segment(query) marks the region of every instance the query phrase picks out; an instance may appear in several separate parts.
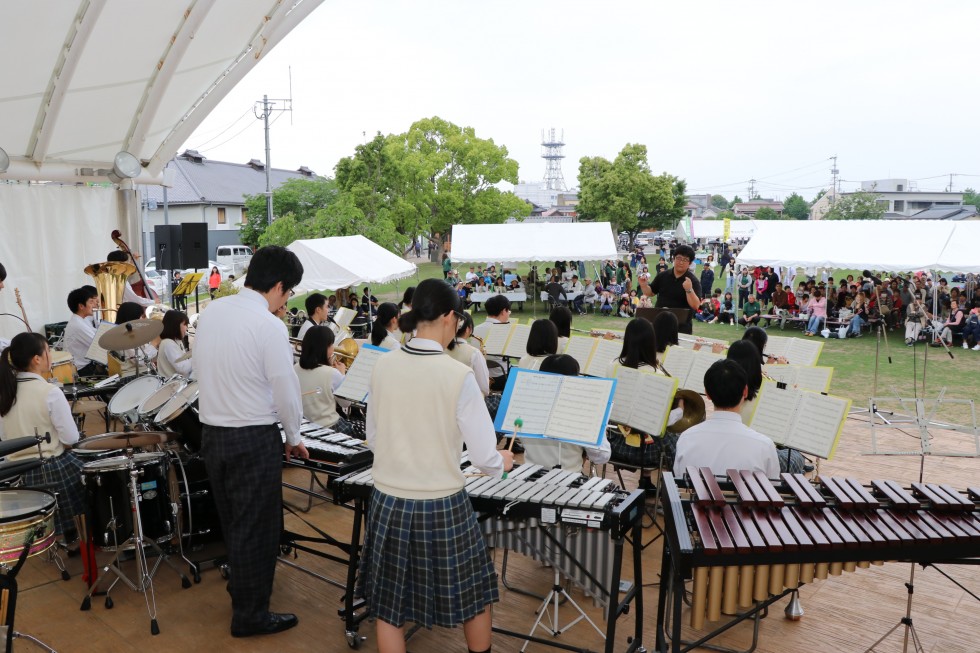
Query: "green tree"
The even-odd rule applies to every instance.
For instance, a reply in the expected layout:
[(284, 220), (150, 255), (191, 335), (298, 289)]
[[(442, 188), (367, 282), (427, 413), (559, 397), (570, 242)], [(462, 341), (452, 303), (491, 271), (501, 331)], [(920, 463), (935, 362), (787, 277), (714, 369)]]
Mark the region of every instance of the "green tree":
[(723, 196), (719, 194), (711, 195), (711, 205), (719, 209), (724, 210), (729, 208), (729, 202)]
[(767, 206), (763, 206), (757, 210), (754, 216), (754, 219), (759, 220), (776, 220), (780, 219), (779, 214), (772, 208)]
[(647, 158), (647, 147), (641, 144), (627, 144), (612, 162), (602, 157), (583, 157), (580, 161), (578, 180), (580, 189), (577, 210), (580, 219), (590, 221), (609, 221), (616, 232), (627, 231), (632, 242), (640, 229), (672, 227), (678, 201), (683, 215), (685, 182), (666, 174), (655, 176), (651, 173)]
[(401, 253), (406, 240), (404, 235), (397, 231), (394, 223), (387, 214), (380, 214), (372, 218), (359, 207), (355, 196), (351, 193), (342, 193), (338, 200), (326, 208), (319, 211), (312, 223), (312, 229), (317, 237), (325, 237), (348, 236), (360, 234), (377, 244), (396, 253)]
[[(311, 221), (317, 211), (335, 201), (338, 193), (338, 187), (335, 180), (321, 177), (315, 178), (291, 178), (273, 190), (273, 213), (275, 218), (289, 214), (293, 215), (297, 225), (304, 225)], [(247, 220), (241, 225), (240, 237), (245, 244), (254, 247), (261, 243), (261, 237), (267, 227), (267, 219), (266, 200), (264, 194), (245, 195), (245, 208), (247, 212)]]
[(732, 220), (746, 219), (744, 216), (737, 216), (733, 211), (729, 210), (725, 210), (720, 212), (716, 219), (721, 220), (727, 219)]
[(829, 191), (826, 189), (821, 189), (816, 195), (813, 200), (810, 204), (811, 206), (816, 203), (819, 199), (823, 197)]
[(744, 201), (737, 195), (736, 194), (728, 207), (729, 209), (733, 209), (736, 204), (741, 203)]
[(810, 206), (802, 196), (794, 192), (784, 201), (784, 216), (799, 220), (805, 220), (809, 219), (809, 212)]
[(963, 193), (963, 205), (972, 205), (976, 207), (980, 207), (980, 195), (974, 189), (970, 188), (966, 188)]
[(842, 194), (833, 205), (831, 209), (823, 218), (830, 220), (869, 220), (880, 219), (884, 214), (886, 209), (885, 202), (879, 200), (880, 196), (873, 192), (860, 191), (855, 193)]
[(268, 226), (259, 236), (258, 241), (259, 246), (273, 245), (286, 246), (290, 244), (294, 241), (305, 237), (305, 233), (307, 229), (307, 223), (302, 223), (296, 219), (295, 215), (291, 213), (286, 214), (273, 220), (273, 224)]

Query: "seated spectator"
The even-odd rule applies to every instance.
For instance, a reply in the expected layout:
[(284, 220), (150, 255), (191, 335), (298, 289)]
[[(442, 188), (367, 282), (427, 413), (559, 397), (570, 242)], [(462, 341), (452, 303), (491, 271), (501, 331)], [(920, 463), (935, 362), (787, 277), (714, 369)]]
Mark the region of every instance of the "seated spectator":
[(591, 306), (595, 304), (599, 298), (596, 285), (593, 285), (592, 280), (587, 278), (584, 283), (583, 290), (582, 301), (583, 305)]
[(760, 321), (762, 308), (755, 295), (749, 295), (748, 300), (743, 306), (743, 315), (739, 319), (739, 324), (744, 326), (757, 325)]
[(867, 301), (866, 294), (862, 291), (857, 294), (856, 300), (852, 303), (851, 308), (853, 315), (848, 323), (846, 333), (848, 337), (861, 337), (861, 330), (863, 326), (869, 322), (870, 318)]
[(617, 313), (619, 317), (628, 318), (633, 317), (633, 309), (631, 301), (628, 295), (623, 295), (618, 303)]
[(927, 312), (918, 295), (914, 293), (911, 297), (911, 302), (907, 309), (905, 327), (905, 341), (907, 346), (913, 346), (918, 339), (922, 330), (927, 325)]
[(614, 294), (608, 291), (604, 291), (601, 296), (600, 305), (600, 311), (602, 315), (607, 316), (612, 314), (613, 310)]
[(976, 308), (972, 308), (965, 322), (963, 330), (963, 348), (971, 348), (975, 351), (980, 351), (980, 309)]
[[(961, 335), (965, 324), (965, 317), (963, 309), (959, 306), (957, 300), (951, 300), (949, 318), (945, 321), (940, 336), (947, 346), (952, 344), (954, 337)], [(967, 348), (965, 340), (962, 347)]]
[(705, 299), (696, 313), (694, 317), (698, 321), (707, 323), (715, 321), (716, 318), (714, 310), (710, 299)]
[(821, 291), (817, 289), (807, 303), (806, 308), (809, 318), (805, 332), (806, 336), (814, 336), (820, 331), (827, 318), (827, 303)]
[(733, 325), (736, 323), (735, 312), (735, 303), (731, 292), (726, 292), (722, 301), (721, 301), (717, 320), (723, 324), (729, 324)]

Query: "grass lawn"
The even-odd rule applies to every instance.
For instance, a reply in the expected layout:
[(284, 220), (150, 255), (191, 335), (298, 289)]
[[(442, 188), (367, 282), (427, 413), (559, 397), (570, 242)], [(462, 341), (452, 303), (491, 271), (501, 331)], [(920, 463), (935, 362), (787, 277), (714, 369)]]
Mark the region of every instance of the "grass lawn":
[[(873, 392), (877, 350), (878, 379), (876, 396), (935, 398), (945, 386), (948, 398), (980, 399), (980, 352), (968, 351), (958, 347), (952, 350), (955, 360), (950, 360), (944, 349), (930, 348), (920, 344), (911, 349), (905, 346), (902, 331), (887, 332), (879, 343), (872, 333), (856, 339), (820, 339), (824, 345), (819, 361), (820, 365), (835, 368), (830, 393), (853, 399), (855, 407), (866, 406)], [(575, 316), (573, 326), (577, 328), (622, 331), (627, 323), (627, 319), (589, 314), (585, 316)], [(693, 334), (732, 341), (741, 337), (743, 327), (695, 322)], [(399, 301), (405, 288), (418, 282), (414, 276), (393, 283), (373, 286), (371, 292), (382, 301)], [(514, 312), (514, 317), (524, 322), (536, 318), (546, 318), (548, 313), (546, 305), (540, 302), (526, 304), (524, 310)], [(965, 424), (969, 418), (969, 408), (962, 405), (948, 405), (940, 413), (948, 418)], [(429, 278), (442, 278), (441, 264), (424, 262), (418, 265), (418, 280)], [(772, 335), (803, 338), (802, 332), (788, 327), (782, 332), (775, 323), (769, 330)], [(837, 282), (849, 273), (858, 276), (859, 271), (844, 270), (833, 275)], [(290, 301), (290, 306), (303, 307), (304, 296), (297, 296)], [(715, 286), (724, 289), (724, 279), (715, 267), (716, 281)], [(475, 322), (480, 323), (485, 317), (485, 312), (474, 313)], [(526, 274), (530, 266), (521, 265), (519, 274)]]

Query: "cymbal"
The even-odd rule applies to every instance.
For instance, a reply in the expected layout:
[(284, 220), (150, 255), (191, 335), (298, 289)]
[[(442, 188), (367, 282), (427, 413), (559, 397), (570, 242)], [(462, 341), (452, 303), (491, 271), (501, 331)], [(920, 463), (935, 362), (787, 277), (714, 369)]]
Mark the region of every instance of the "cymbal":
[(161, 320), (143, 319), (141, 320), (133, 320), (117, 326), (109, 330), (100, 337), (99, 344), (103, 349), (117, 351), (132, 349), (151, 342), (162, 333), (163, 325)]
[(74, 447), (84, 450), (104, 450), (148, 447), (166, 442), (173, 437), (173, 433), (152, 431), (136, 431), (132, 432), (113, 432), (87, 438), (78, 442)]
[(5, 457), (9, 455), (36, 445), (38, 440), (32, 436), (26, 436), (7, 440), (0, 441), (0, 457)]

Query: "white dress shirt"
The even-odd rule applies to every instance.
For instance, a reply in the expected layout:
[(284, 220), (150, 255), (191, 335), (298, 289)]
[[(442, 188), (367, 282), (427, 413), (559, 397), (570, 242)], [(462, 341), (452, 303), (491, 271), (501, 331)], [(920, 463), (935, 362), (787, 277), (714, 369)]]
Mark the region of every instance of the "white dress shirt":
[(153, 306), (156, 302), (152, 299), (150, 299), (137, 295), (128, 281), (125, 284), (123, 294), (123, 302), (131, 302), (136, 303), (144, 307)]
[[(468, 374), (463, 383), (457, 403), (456, 412), (456, 423), (462, 434), (471, 464), (490, 476), (500, 478), (503, 473), (503, 459), (496, 449), (496, 436), (489, 418), (484, 397), (472, 374)], [(369, 400), (365, 424), (366, 438), (366, 445), (373, 450), (375, 445), (378, 402)], [(411, 347), (420, 350), (443, 351), (443, 347), (436, 341), (416, 337), (411, 342)]]
[(307, 332), (314, 326), (318, 326), (319, 325), (309, 318), (303, 322), (298, 332), (297, 338), (302, 340)]
[(189, 358), (185, 360), (178, 360), (186, 354), (186, 350), (182, 342), (169, 338), (161, 339), (157, 361), (157, 367), (160, 374), (166, 378), (178, 374), (186, 378), (190, 378), (193, 371), (193, 358)]
[(388, 333), (383, 340), (379, 346), (385, 349), (392, 350), (396, 350), (401, 348), (401, 344), (391, 332)]
[(249, 288), (243, 288), (236, 294), (215, 300), (202, 312), (197, 326), (193, 364), (193, 376), (199, 381), (200, 395), (199, 403), (201, 423), (224, 427), (239, 427), (272, 424), (279, 420), (285, 431), (288, 443), (293, 446), (300, 444), (299, 430), (302, 418), (302, 406), (299, 381), (293, 368), (293, 354), (282, 322), (270, 312), (268, 303), (263, 295)]
[[(470, 358), (468, 365), (473, 371), (477, 385), (485, 397), (490, 394), (489, 381), (489, 372), (484, 355), (480, 353), (480, 349), (474, 346), (474, 351)], [(457, 342), (468, 344), (462, 339), (458, 337)]]
[(728, 469), (761, 471), (769, 478), (778, 478), (780, 469), (775, 444), (771, 439), (743, 425), (739, 412), (715, 410), (706, 421), (689, 428), (680, 436), (677, 443), (674, 470), (675, 476), (682, 476), (688, 466), (709, 467), (715, 475), (724, 475)]
[[(38, 374), (26, 372), (18, 372), (17, 379), (34, 379), (49, 386), (46, 398), (46, 406), (53, 426), (56, 432), (51, 434), (53, 440), (57, 439), (61, 444), (71, 446), (78, 442), (79, 434), (76, 423), (72, 415), (70, 406), (62, 390), (57, 386), (50, 384)], [(3, 420), (0, 418), (0, 440), (5, 436)], [(33, 435), (33, 433), (18, 433), (16, 437)], [(49, 449), (50, 445), (42, 443), (42, 449)], [(37, 452), (36, 448), (30, 450)]]
[(80, 369), (86, 366), (91, 362), (86, 356), (96, 334), (97, 330), (92, 318), (83, 318), (76, 314), (72, 314), (65, 328), (63, 342), (64, 349), (72, 354), (76, 368)]

